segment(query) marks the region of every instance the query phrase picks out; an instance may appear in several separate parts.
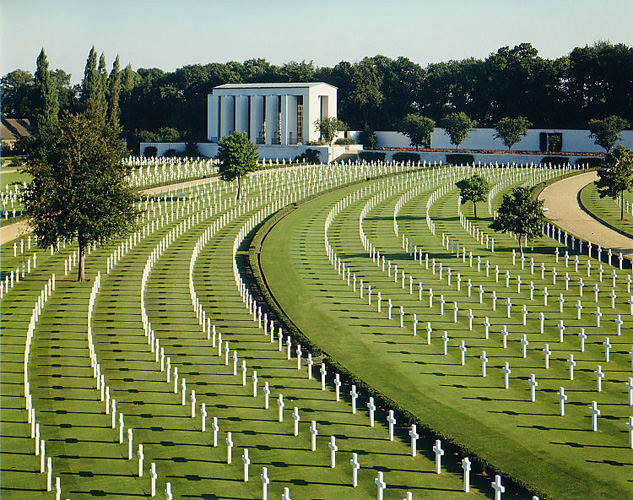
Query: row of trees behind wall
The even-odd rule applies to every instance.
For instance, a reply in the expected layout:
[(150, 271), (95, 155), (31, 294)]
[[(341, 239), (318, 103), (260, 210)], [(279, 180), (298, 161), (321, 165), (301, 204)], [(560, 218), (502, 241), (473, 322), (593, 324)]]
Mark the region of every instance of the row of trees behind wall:
[[(186, 65), (171, 73), (155, 68), (133, 70), (130, 65), (120, 70), (117, 56), (109, 71), (104, 54), (99, 59), (94, 48), (90, 51), (82, 84), (71, 85), (71, 76), (62, 69), (49, 70), (44, 51), (40, 54), (35, 75), (20, 68), (1, 77), (2, 117), (29, 118), (35, 122), (51, 111), (50, 99), (56, 98), (51, 112), (76, 111), (85, 107), (87, 99), (97, 99), (95, 106), (105, 107), (111, 117), (118, 119), (129, 148), (138, 153), (139, 141), (202, 141), (206, 140), (207, 96), (213, 87), (226, 83), (289, 82), (323, 81), (338, 87), (338, 116), (351, 130), (402, 130), (404, 117), (411, 114), (423, 116), (439, 122), (448, 115), (461, 111), (481, 127), (493, 127), (504, 117), (524, 117), (535, 127), (562, 128), (587, 128), (590, 120), (616, 115), (633, 124), (633, 47), (599, 41), (592, 46), (579, 47), (557, 59), (542, 58), (531, 44), (523, 43), (512, 48), (502, 47), (483, 60), (474, 58), (430, 64), (425, 68), (404, 57), (394, 59), (379, 55), (353, 63), (343, 61), (332, 67), (317, 67), (311, 62), (290, 62), (278, 67), (261, 58), (238, 62)], [(46, 73), (41, 67), (46, 62)]]

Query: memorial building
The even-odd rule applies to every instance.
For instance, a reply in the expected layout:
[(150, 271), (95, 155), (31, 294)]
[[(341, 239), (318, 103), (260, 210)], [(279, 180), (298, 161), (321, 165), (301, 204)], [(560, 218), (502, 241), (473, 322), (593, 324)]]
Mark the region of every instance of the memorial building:
[(321, 137), (315, 126), (316, 121), (326, 118), (337, 117), (337, 88), (324, 82), (308, 82), (306, 83), (278, 83), (226, 84), (215, 87), (208, 96), (208, 124), (207, 139), (213, 143), (235, 131), (244, 132), (253, 144), (269, 146), (297, 146), (319, 141)]

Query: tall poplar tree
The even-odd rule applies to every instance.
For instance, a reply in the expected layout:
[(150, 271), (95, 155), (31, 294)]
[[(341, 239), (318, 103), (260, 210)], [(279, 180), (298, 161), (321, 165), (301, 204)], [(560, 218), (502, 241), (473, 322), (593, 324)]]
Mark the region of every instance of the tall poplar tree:
[(81, 100), (83, 110), (87, 118), (99, 125), (104, 125), (106, 121), (107, 108), (106, 95), (107, 76), (105, 60), (105, 56), (102, 53), (97, 67), (97, 54), (93, 46), (88, 57), (84, 73), (84, 79), (82, 83)]
[(59, 107), (58, 90), (55, 79), (53, 79), (49, 70), (49, 64), (43, 47), (37, 59), (37, 68), (34, 77), (34, 87), (35, 91), (33, 116), (34, 120), (34, 131), (38, 133), (56, 126), (58, 122)]
[(117, 55), (108, 79), (107, 86), (107, 121), (110, 126), (117, 126), (120, 112), (119, 101), (121, 90), (121, 78), (119, 56)]

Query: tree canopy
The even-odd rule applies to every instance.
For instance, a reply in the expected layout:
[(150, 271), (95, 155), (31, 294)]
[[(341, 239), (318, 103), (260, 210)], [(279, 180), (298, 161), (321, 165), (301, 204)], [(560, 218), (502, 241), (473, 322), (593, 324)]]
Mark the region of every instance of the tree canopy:
[(450, 137), (450, 142), (458, 148), (461, 143), (467, 138), (472, 128), (476, 126), (476, 122), (470, 118), (463, 112), (459, 112), (457, 113), (453, 113), (445, 117), (442, 123), (446, 134)]
[(595, 139), (595, 143), (606, 150), (608, 152), (615, 147), (617, 141), (621, 139), (620, 134), (623, 130), (629, 127), (629, 123), (625, 120), (617, 116), (613, 115), (603, 119), (593, 119), (589, 121), (590, 135)]
[(240, 197), (240, 190), (241, 178), (245, 175), (257, 169), (258, 154), (256, 145), (252, 144), (248, 138), (247, 134), (235, 131), (231, 135), (224, 137), (218, 142), (219, 148), (216, 158), (219, 160), (219, 165), (218, 172), (222, 180), (229, 182), (237, 179), (238, 186), (237, 195), (238, 200)]
[(456, 182), (456, 187), (460, 189), (460, 195), (463, 202), (469, 201), (473, 202), (474, 217), (477, 218), (476, 202), (480, 202), (485, 201), (490, 189), (489, 183), (482, 177), (477, 175)]
[[(633, 49), (625, 44), (598, 43), (573, 49), (569, 54), (556, 59), (542, 58), (530, 43), (522, 43), (512, 47), (502, 47), (483, 59), (472, 58), (435, 63), (423, 67), (404, 57), (390, 58), (379, 54), (356, 62), (342, 61), (333, 66), (316, 67), (312, 62), (302, 61), (276, 65), (259, 58), (236, 62), (185, 65), (170, 72), (155, 68), (126, 68), (121, 72), (120, 121), (128, 146), (137, 149), (141, 132), (158, 134), (161, 129), (175, 129), (180, 136), (200, 141), (206, 139), (207, 115), (207, 95), (213, 87), (226, 83), (244, 83), (322, 81), (338, 87), (338, 116), (353, 130), (396, 130), (405, 116), (413, 112), (439, 122), (448, 114), (461, 111), (483, 127), (493, 127), (503, 117), (523, 116), (538, 128), (567, 128), (586, 129), (591, 119), (601, 120), (614, 114), (633, 124)], [(106, 81), (103, 85), (105, 92), (97, 91), (98, 82), (109, 79), (107, 73), (99, 71), (99, 56), (94, 48), (88, 58), (84, 84), (73, 87), (62, 74), (54, 78), (59, 90), (60, 109), (74, 112), (85, 107), (91, 95), (99, 107), (107, 105), (100, 95), (110, 92)], [(2, 77), (2, 112), (5, 117), (32, 118), (33, 74), (17, 70)]]
[(538, 237), (542, 234), (542, 230), (545, 219), (542, 212), (543, 200), (533, 199), (529, 188), (520, 186), (515, 188), (509, 193), (504, 194), (497, 216), (494, 221), (490, 224), (490, 228), (496, 231), (510, 231), (518, 236), (520, 246), (522, 250), (522, 241), (524, 237), (532, 240)]
[(102, 242), (114, 237), (123, 235), (133, 228), (137, 214), (133, 204), (138, 200), (138, 195), (128, 184), (126, 180), (128, 169), (121, 160), (127, 153), (121, 142), (111, 130), (97, 126), (83, 114), (73, 115), (65, 113), (55, 127), (35, 135), (30, 144), (26, 172), (32, 176), (25, 197), (27, 212), (30, 216), (29, 224), (38, 238), (38, 245), (45, 247), (56, 244), (59, 240), (70, 242), (77, 239), (79, 250), (78, 281), (85, 280), (85, 251), (88, 244), (94, 240)]
[(500, 119), (495, 126), (495, 131), (494, 138), (500, 138), (510, 151), (512, 146), (521, 141), (521, 139), (527, 135), (528, 129), (532, 126), (531, 122), (522, 116), (515, 118), (504, 117)]
[(624, 217), (624, 191), (629, 190), (633, 185), (633, 157), (629, 148), (619, 145), (605, 156), (605, 165), (601, 167), (597, 171), (599, 178), (596, 182), (597, 187), (600, 198), (610, 197), (615, 200), (619, 195), (621, 198), (621, 221)]
[(416, 147), (423, 146), (430, 146), (431, 140), (431, 134), (435, 128), (435, 121), (429, 118), (412, 113), (405, 116), (402, 121), (400, 128), (400, 131), (408, 137), (412, 146)]

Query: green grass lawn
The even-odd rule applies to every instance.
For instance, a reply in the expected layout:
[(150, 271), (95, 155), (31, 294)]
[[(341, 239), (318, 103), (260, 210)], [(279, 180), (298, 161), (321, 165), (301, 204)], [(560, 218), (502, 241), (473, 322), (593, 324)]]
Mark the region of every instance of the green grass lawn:
[(580, 196), (580, 200), (587, 210), (598, 218), (604, 221), (613, 227), (623, 232), (628, 235), (633, 237), (633, 216), (625, 210), (623, 220), (620, 219), (621, 212), (620, 208), (613, 199), (608, 197), (600, 198), (598, 191), (596, 187), (595, 183), (591, 183), (582, 189)]
[[(629, 498), (633, 491), (628, 478), (633, 466), (626, 427), (630, 410), (624, 385), (631, 373), (629, 311), (624, 271), (619, 271), (616, 309), (612, 309), (607, 295), (611, 288), (607, 273), (601, 286), (602, 327), (596, 328), (592, 287), (597, 280), (598, 264), (594, 259), (592, 277), (587, 279), (584, 255), (578, 274), (562, 260), (556, 265), (553, 253), (556, 242), (542, 237), (532, 255), (537, 263), (535, 274), (512, 263), (511, 249), (519, 249), (514, 239), (498, 234), (495, 254), (481, 246), (461, 228), (456, 212), (456, 190), (434, 203), (431, 214), (437, 225), (436, 237), (429, 233), (424, 218), (427, 196), (419, 196), (403, 207), (398, 219), (400, 229), (418, 246), (453, 270), (452, 286), (407, 256), (393, 230), (393, 210), (400, 193), (375, 207), (365, 219), (365, 232), (386, 257), (415, 278), (416, 287), (412, 296), (374, 265), (365, 253), (358, 235), (358, 216), (366, 200), (351, 205), (336, 218), (329, 231), (331, 244), (355, 274), (374, 286), (374, 300), (379, 289), (383, 295), (383, 311), (379, 314), (346, 285), (327, 262), (323, 240), (323, 225), (329, 210), (343, 195), (334, 193), (298, 209), (279, 222), (265, 240), (261, 259), (267, 282), (281, 306), (311, 341), (365, 381), (439, 432), (451, 437), (505, 473), (554, 498)], [(458, 239), (467, 249), (512, 274), (511, 287), (506, 289), (504, 277), (496, 284), (493, 273), (488, 277), (441, 247), (442, 231)], [(387, 320), (386, 299), (393, 298), (396, 311), (402, 304), (407, 314), (405, 328), (400, 328), (397, 313), (392, 321)], [(589, 405), (596, 399), (602, 412), (597, 433), (590, 432)], [(575, 319), (579, 276), (585, 280), (582, 321)], [(465, 280), (470, 275), (475, 288), (482, 284), (487, 294), (482, 305), (476, 292), (468, 298)], [(565, 417), (560, 417), (556, 391), (564, 385), (568, 398)], [(597, 392), (593, 373), (599, 363), (606, 374), (601, 394)], [(539, 383), (536, 402), (531, 403), (527, 380), (532, 372)], [(509, 360), (512, 373), (509, 391), (503, 388), (502, 364)], [(482, 379), (479, 356), (484, 349), (489, 357), (488, 376)], [(607, 335), (613, 345), (610, 362), (605, 363), (602, 343)], [(549, 370), (545, 370), (542, 350), (547, 342), (553, 352)], [(573, 353), (577, 362), (574, 381), (570, 383), (567, 359)], [(584, 326), (588, 336), (585, 353), (579, 351), (578, 332)], [(468, 348), (466, 366), (461, 367), (458, 346), (462, 339)], [(619, 312), (625, 321), (622, 336), (617, 338), (614, 319)], [(564, 343), (560, 345), (556, 326), (561, 318), (567, 327)], [(520, 339), (526, 333), (530, 344), (527, 359), (522, 359)], [(426, 346), (425, 322), (430, 321), (434, 330), (432, 346)], [(418, 338), (412, 336), (411, 315), (414, 311), (420, 320)], [(444, 356), (440, 336), (446, 330), (450, 339), (448, 356)], [(507, 320), (504, 302), (509, 295), (514, 303), (512, 318)], [(469, 331), (465, 312), (472, 307), (475, 317), (473, 332)], [(492, 324), (490, 338), (484, 339), (483, 317), (488, 316)], [(507, 349), (502, 348), (501, 328), (505, 324), (510, 332)], [(527, 326), (523, 326), (519, 306), (525, 302), (529, 311)], [(559, 313), (557, 298), (561, 290), (566, 296), (565, 313)], [(539, 335), (538, 312), (546, 313), (545, 332)], [(439, 315), (439, 294), (447, 297), (446, 314)], [(457, 300), (460, 311), (457, 324), (453, 323), (452, 304)], [(417, 301), (417, 282), (424, 283), (424, 301)], [(533, 280), (537, 289), (534, 301), (530, 301), (528, 283)], [(547, 286), (550, 294), (548, 307), (543, 305), (542, 287)], [(460, 292), (456, 292), (455, 278), (457, 271), (464, 277)], [(428, 308), (428, 287), (436, 293), (433, 308)], [(572, 276), (570, 291), (564, 291), (564, 272)], [(491, 307), (491, 290), (499, 297), (496, 312)], [(559, 272), (557, 284), (552, 284), (551, 270), (555, 265)], [(517, 292), (516, 275), (522, 275), (523, 287), (520, 296)], [(548, 271), (545, 280), (541, 280), (539, 267), (543, 261)], [(489, 219), (477, 222), (485, 232)]]
[[(385, 498), (402, 498), (408, 490), (417, 498), (462, 498), (462, 472), (453, 457), (445, 457), (445, 472), (435, 475), (434, 457), (430, 449), (421, 449), (417, 458), (411, 457), (408, 440), (388, 441), (384, 411), (378, 411), (376, 427), (369, 427), (366, 409), (353, 416), (348, 396), (336, 403), (332, 386), (321, 392), (319, 379), (308, 380), (306, 367), (298, 371), (295, 357), (289, 362), (250, 317), (233, 282), (232, 259), (233, 241), (246, 216), (231, 221), (207, 244), (194, 269), (193, 282), (208, 316), (248, 367), (249, 380), (245, 388), (202, 333), (191, 307), (188, 274), (192, 251), (201, 233), (225, 211), (178, 237), (153, 267), (145, 297), (148, 316), (165, 352), (187, 381), (187, 389), (196, 389), (198, 404), (206, 402), (209, 419), (206, 433), (201, 433), (199, 417), (191, 420), (189, 405), (183, 407), (149, 350), (141, 322), (140, 283), (149, 253), (177, 222), (159, 230), (139, 243), (106, 276), (105, 261), (113, 247), (100, 249), (87, 258), (87, 276), (92, 277), (101, 269), (102, 282), (93, 313), (92, 332), (100, 366), (127, 427), (134, 430), (134, 444), (145, 444), (145, 476), (136, 478), (137, 460), (127, 461), (127, 445), (118, 443), (118, 430), (112, 430), (92, 377), (86, 332), (88, 303), (92, 283), (77, 284), (63, 276), (63, 258), (70, 250), (52, 255), (2, 301), (2, 416), (2, 498), (49, 498), (29, 434), (22, 398), (22, 359), (29, 316), (39, 291), (53, 268), (57, 273), (57, 290), (47, 304), (36, 331), (31, 350), (31, 391), (55, 475), (61, 476), (64, 497), (76, 498), (111, 497), (149, 497), (149, 462), (157, 462), (159, 499), (166, 481), (172, 482), (175, 498), (261, 498), (260, 470), (267, 465), (271, 481), (268, 498), (279, 498), (285, 486), (294, 498), (371, 498), (376, 495), (375, 476), (383, 470), (388, 487)], [(489, 483), (473, 477), (471, 497), (491, 497)], [(241, 451), (248, 446), (252, 463), (249, 483), (242, 482)], [(351, 452), (358, 453), (361, 464), (358, 488), (351, 488)], [(320, 433), (316, 452), (310, 451), (309, 423), (317, 420)], [(220, 419), (220, 447), (212, 447), (211, 419), (214, 415)], [(337, 468), (329, 468), (329, 436), (337, 436)], [(233, 432), (233, 464), (226, 464), (226, 431)], [(292, 407), (298, 406), (301, 419), (299, 437), (293, 436)], [(284, 423), (279, 423), (276, 397), (282, 392), (286, 403)], [(263, 408), (263, 381), (271, 382), (271, 408)], [(253, 398), (250, 375), (257, 368), (260, 377), (258, 398)]]

